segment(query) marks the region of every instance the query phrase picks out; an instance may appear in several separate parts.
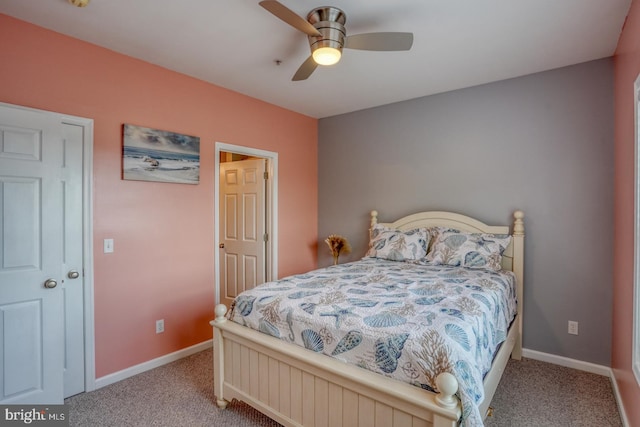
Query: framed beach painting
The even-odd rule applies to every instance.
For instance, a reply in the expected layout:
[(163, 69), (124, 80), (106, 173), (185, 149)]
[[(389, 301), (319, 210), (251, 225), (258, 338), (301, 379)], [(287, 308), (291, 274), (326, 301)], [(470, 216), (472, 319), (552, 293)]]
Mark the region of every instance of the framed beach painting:
[(123, 131), (123, 179), (128, 180), (149, 181), (190, 184), (199, 184), (200, 155), (200, 137), (191, 136), (128, 124), (124, 124)]

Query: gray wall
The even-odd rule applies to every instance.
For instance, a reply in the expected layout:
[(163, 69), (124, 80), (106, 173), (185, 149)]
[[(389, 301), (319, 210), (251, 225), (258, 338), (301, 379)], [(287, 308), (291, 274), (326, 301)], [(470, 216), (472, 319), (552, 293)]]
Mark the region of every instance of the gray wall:
[[(525, 264), (524, 348), (609, 366), (611, 341), (613, 200), (613, 61), (608, 58), (574, 66), (323, 119), (319, 123), (319, 266), (331, 265), (331, 257), (323, 239), (331, 233), (344, 234), (353, 245), (353, 254), (341, 258), (341, 262), (358, 259), (366, 252), (369, 211), (377, 208), (381, 221), (389, 221), (420, 210), (448, 210), (466, 214), (490, 224), (510, 223), (514, 209), (523, 209), (526, 215)], [(567, 335), (567, 320), (579, 321), (579, 336)]]

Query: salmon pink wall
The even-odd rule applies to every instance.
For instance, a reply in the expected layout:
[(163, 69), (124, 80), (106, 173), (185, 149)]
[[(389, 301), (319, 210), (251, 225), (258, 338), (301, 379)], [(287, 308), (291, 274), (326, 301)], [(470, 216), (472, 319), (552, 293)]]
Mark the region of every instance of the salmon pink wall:
[[(0, 14), (0, 101), (94, 119), (93, 197), (96, 374), (98, 378), (209, 339), (212, 334), (208, 321), (213, 318), (214, 296), (213, 241), (214, 147), (215, 141), (278, 152), (279, 162), (278, 212), (279, 216), (279, 272), (281, 276), (315, 268), (317, 264), (317, 120), (266, 103)], [(198, 136), (201, 143), (200, 185), (185, 185), (121, 180), (122, 132), (123, 122)], [(103, 238), (114, 238), (114, 254), (102, 254)], [(155, 319), (165, 319), (165, 334), (155, 334)]]
[(634, 83), (640, 71), (640, 1), (634, 0), (618, 43), (615, 58), (615, 217), (614, 256), (614, 285), (612, 351), (612, 367), (628, 421), (633, 426), (640, 426), (640, 389), (632, 371), (633, 313), (634, 192)]

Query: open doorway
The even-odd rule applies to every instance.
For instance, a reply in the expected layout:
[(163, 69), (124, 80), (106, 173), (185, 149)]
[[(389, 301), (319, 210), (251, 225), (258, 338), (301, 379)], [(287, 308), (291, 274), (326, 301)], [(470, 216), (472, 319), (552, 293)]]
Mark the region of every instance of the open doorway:
[(216, 304), (223, 303), (229, 307), (235, 296), (244, 290), (277, 278), (277, 153), (262, 150), (216, 142), (215, 151), (214, 220), (214, 260), (216, 283), (215, 294)]

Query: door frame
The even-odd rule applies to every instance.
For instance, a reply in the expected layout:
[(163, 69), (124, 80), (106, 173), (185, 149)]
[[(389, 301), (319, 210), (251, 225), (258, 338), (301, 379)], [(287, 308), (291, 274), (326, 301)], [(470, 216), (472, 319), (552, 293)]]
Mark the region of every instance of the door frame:
[(92, 119), (18, 105), (0, 102), (1, 106), (20, 110), (24, 110), (54, 116), (59, 119), (60, 123), (78, 126), (82, 127), (83, 143), (83, 164), (82, 191), (83, 247), (84, 299), (84, 326), (85, 392), (96, 390), (95, 373), (95, 346), (94, 323), (94, 284), (93, 261), (93, 149), (94, 140), (93, 127), (94, 123)]
[(268, 160), (267, 171), (270, 177), (267, 181), (265, 198), (266, 208), (266, 226), (265, 230), (270, 238), (267, 243), (265, 265), (267, 269), (265, 279), (267, 281), (276, 280), (278, 276), (277, 271), (277, 249), (278, 233), (277, 229), (278, 219), (278, 199), (277, 195), (278, 163), (278, 153), (249, 147), (234, 145), (216, 141), (214, 156), (214, 272), (215, 294), (215, 305), (220, 302), (220, 262), (219, 237), (220, 219), (220, 205), (219, 201), (220, 193), (220, 152), (227, 152), (263, 158)]

